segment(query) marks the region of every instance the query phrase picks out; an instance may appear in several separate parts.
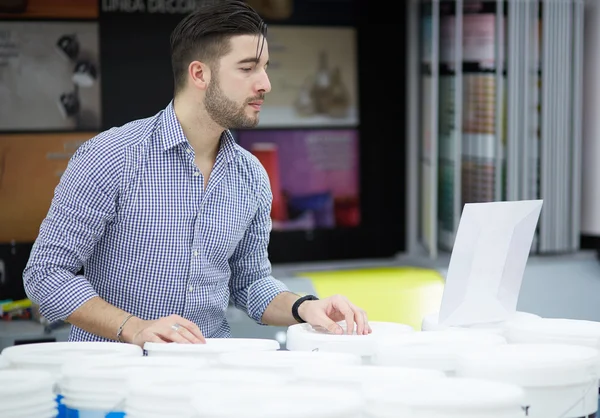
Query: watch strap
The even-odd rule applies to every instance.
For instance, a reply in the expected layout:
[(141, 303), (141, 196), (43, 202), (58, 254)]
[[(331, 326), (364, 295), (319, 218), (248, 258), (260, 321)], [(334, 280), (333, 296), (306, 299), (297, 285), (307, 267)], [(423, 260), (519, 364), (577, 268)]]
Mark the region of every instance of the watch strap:
[(298, 313), (298, 310), (301, 304), (306, 301), (311, 300), (319, 300), (317, 296), (311, 295), (308, 295), (301, 297), (293, 304), (292, 309), (292, 314), (295, 320), (300, 323), (305, 323), (306, 321), (302, 319)]

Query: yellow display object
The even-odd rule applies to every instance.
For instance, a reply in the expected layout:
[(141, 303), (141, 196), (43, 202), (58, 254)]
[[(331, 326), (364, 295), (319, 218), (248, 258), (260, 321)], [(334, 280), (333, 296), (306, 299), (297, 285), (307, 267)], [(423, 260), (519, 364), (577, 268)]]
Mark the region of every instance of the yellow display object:
[(437, 270), (414, 267), (386, 267), (384, 268), (370, 268), (346, 270), (318, 271), (300, 272), (298, 276), (310, 279), (319, 298), (323, 298), (338, 294), (344, 295), (352, 302), (367, 312), (369, 320), (402, 323), (412, 326), (416, 330), (421, 330), (423, 316), (439, 310), (444, 286), (444, 278)]

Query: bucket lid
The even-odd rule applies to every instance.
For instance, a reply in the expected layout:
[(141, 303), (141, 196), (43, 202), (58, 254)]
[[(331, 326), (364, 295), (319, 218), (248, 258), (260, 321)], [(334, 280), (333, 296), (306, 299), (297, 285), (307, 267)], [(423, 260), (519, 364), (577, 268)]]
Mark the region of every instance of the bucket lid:
[(501, 333), (506, 322), (515, 320), (520, 321), (526, 321), (532, 319), (537, 319), (541, 318), (540, 316), (535, 314), (521, 311), (516, 311), (505, 321), (486, 323), (480, 323), (462, 327), (443, 325), (439, 324), (439, 312), (435, 312), (424, 316), (422, 324), (422, 331), (439, 330), (465, 329), (482, 330), (486, 330)]
[(306, 365), (313, 364), (357, 365), (362, 364), (362, 360), (360, 356), (348, 353), (342, 353), (302, 351), (273, 351), (271, 352), (257, 352), (225, 353), (220, 355), (217, 360), (218, 364), (229, 367), (244, 368), (254, 368), (259, 367), (265, 369), (269, 369), (292, 368), (300, 364)]
[(337, 383), (366, 384), (367, 383), (388, 383), (392, 384), (399, 381), (411, 381), (425, 379), (431, 379), (446, 378), (443, 372), (436, 370), (419, 368), (399, 367), (392, 367), (365, 365), (336, 365), (326, 364), (320, 365), (308, 364), (310, 365), (302, 364), (295, 367), (294, 374), (297, 378), (304, 380)]
[(256, 386), (263, 387), (278, 387), (290, 381), (291, 377), (284, 374), (258, 370), (213, 369), (209, 368), (199, 373), (170, 373), (166, 369), (144, 379), (136, 378), (130, 379), (127, 391), (128, 395), (128, 405), (138, 409), (146, 410), (147, 406), (156, 402), (163, 403), (170, 401), (179, 402), (183, 399), (188, 399), (199, 394), (205, 394), (207, 390), (221, 388), (231, 395), (232, 391), (235, 387), (252, 387)]
[[(4, 400), (10, 400), (14, 397), (18, 397), (27, 396), (31, 394), (37, 394), (40, 392), (46, 392), (49, 397), (54, 397), (53, 391), (54, 387), (54, 380), (51, 374), (45, 371), (29, 370), (2, 370), (0, 373), (0, 405), (5, 404)], [(32, 399), (36, 399), (34, 396)]]
[(344, 320), (337, 323), (342, 327), (344, 334), (334, 334), (325, 330), (319, 330), (306, 323), (293, 325), (288, 328), (287, 332), (286, 349), (294, 351), (312, 351), (317, 350), (331, 352), (344, 352), (356, 354), (362, 356), (367, 356), (372, 355), (374, 342), (381, 339), (414, 333), (414, 329), (409, 325), (399, 323), (383, 322), (369, 322), (373, 332), (367, 335), (346, 334), (348, 328)]
[(72, 362), (65, 363), (62, 368), (60, 381), (62, 388), (67, 386), (79, 390), (94, 390), (103, 380), (110, 382), (120, 381), (124, 383), (132, 376), (140, 376), (155, 375), (165, 369), (169, 374), (174, 374), (178, 371), (189, 373), (195, 370), (207, 368), (209, 364), (206, 359), (198, 358), (164, 357), (146, 357), (148, 356), (126, 358), (101, 356), (90, 358), (79, 358)]
[(504, 381), (524, 386), (555, 386), (586, 383), (597, 379), (597, 366), (600, 359), (600, 352), (594, 348), (573, 345), (549, 344), (509, 344), (502, 346), (490, 347), (484, 351), (458, 355), (457, 361), (457, 374), (468, 377), (483, 378)]
[(400, 338), (380, 340), (376, 346), (372, 361), (375, 365), (384, 366), (396, 366), (426, 368), (448, 372), (456, 370), (456, 361), (458, 353), (469, 351), (478, 350), (483, 347), (499, 345), (506, 345), (506, 339), (502, 336), (494, 333), (444, 330), (446, 331), (421, 331)]
[(52, 342), (48, 343), (40, 343), (26, 344), (7, 347), (2, 350), (2, 354), (9, 362), (19, 365), (23, 364), (38, 365), (62, 365), (66, 360), (70, 360), (77, 356), (118, 355), (135, 357), (143, 355), (143, 350), (137, 345), (112, 342)]
[(150, 352), (170, 353), (175, 354), (183, 353), (190, 354), (212, 354), (226, 352), (251, 351), (272, 351), (281, 349), (280, 343), (276, 340), (272, 339), (246, 338), (206, 338), (206, 344), (190, 344), (168, 343), (156, 343), (148, 342), (144, 344), (144, 349)]
[(522, 342), (526, 343), (545, 342), (551, 342), (581, 345), (587, 345), (600, 348), (600, 322), (584, 320), (567, 319), (559, 318), (541, 318), (535, 321), (523, 321), (525, 322), (511, 321), (506, 325), (508, 342)]
[(10, 365), (8, 361), (4, 355), (3, 357), (0, 353), (0, 370), (7, 369), (8, 369)]
[(521, 408), (525, 395), (524, 390), (518, 386), (506, 383), (470, 378), (455, 377), (451, 378), (398, 383), (394, 384), (373, 384), (365, 387), (365, 398), (370, 405), (385, 406), (407, 406), (414, 410), (424, 409), (445, 411), (450, 412), (476, 410), (484, 408), (496, 408), (505, 409)]
[(467, 345), (502, 345), (507, 343), (506, 338), (498, 334), (482, 332), (473, 332), (466, 330), (457, 329), (455, 330), (425, 331), (417, 332), (403, 336), (399, 338), (390, 338), (382, 339), (376, 343), (377, 349), (384, 349), (387, 347), (394, 347), (400, 345), (438, 345), (442, 344), (447, 345)]
[(283, 416), (287, 418), (304, 418), (308, 417), (321, 418), (357, 417), (364, 408), (364, 402), (358, 391), (333, 387), (317, 387), (306, 385), (292, 384), (284, 386), (268, 388), (269, 402), (264, 402), (265, 390), (258, 385), (247, 387), (244, 391), (235, 394), (235, 402), (231, 402), (232, 396), (225, 391), (218, 390), (213, 393), (208, 392), (206, 397), (198, 397), (192, 401), (192, 406), (205, 418), (236, 418), (242, 416), (246, 418), (279, 418)]

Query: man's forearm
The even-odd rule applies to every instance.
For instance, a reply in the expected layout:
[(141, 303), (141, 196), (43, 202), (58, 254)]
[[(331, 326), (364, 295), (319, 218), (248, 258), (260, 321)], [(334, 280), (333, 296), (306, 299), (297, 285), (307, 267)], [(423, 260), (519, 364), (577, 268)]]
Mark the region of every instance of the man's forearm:
[(267, 307), (264, 312), (262, 318), (262, 322), (267, 325), (278, 326), (290, 326), (298, 323), (294, 318), (292, 314), (292, 305), (301, 297), (291, 292), (282, 292), (275, 297)]
[[(88, 332), (112, 340), (116, 340), (118, 330), (124, 320), (128, 317), (129, 313), (118, 308), (110, 304), (99, 297), (94, 297), (83, 304), (67, 318), (67, 322)], [(134, 323), (142, 320), (137, 318), (133, 317), (128, 320), (121, 337), (123, 341), (128, 342), (132, 340), (133, 336), (128, 333), (129, 330), (135, 329)]]

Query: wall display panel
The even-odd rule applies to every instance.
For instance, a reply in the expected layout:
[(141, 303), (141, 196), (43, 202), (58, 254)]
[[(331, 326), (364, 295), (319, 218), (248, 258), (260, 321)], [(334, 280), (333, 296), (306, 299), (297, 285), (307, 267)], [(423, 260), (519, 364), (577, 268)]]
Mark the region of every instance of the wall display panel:
[(351, 25), (355, 23), (357, 19), (358, 7), (357, 2), (353, 0), (262, 0), (246, 0), (247, 3), (257, 10), (257, 11), (268, 23), (283, 23), (309, 25), (317, 25), (321, 24), (330, 25), (336, 24), (343, 25)]
[(353, 130), (282, 130), (260, 131), (238, 131), (237, 136), (238, 143), (257, 157), (266, 169), (270, 179), (273, 196), (272, 218), (274, 231), (327, 229), (336, 228), (355, 227), (360, 224), (359, 182), (358, 161), (358, 133)]
[(0, 18), (9, 18), (19, 19), (23, 18), (30, 19), (42, 18), (73, 19), (94, 19), (98, 17), (99, 11), (99, 2), (102, 1), (106, 2), (111, 0), (2, 0), (0, 3)]
[(94, 22), (18, 21), (1, 21), (0, 26), (0, 98), (0, 130), (7, 131), (73, 130), (98, 130), (101, 124), (101, 79), (98, 38), (98, 24)]
[(270, 25), (268, 31), (268, 39), (270, 56), (268, 72), (272, 89), (266, 96), (258, 128), (289, 127), (355, 127), (359, 121), (358, 110), (356, 36), (355, 29), (342, 27), (320, 27), (276, 26)]
[(69, 160), (77, 148), (85, 141), (93, 137), (95, 133), (91, 132), (78, 133), (44, 134), (5, 134), (0, 136), (0, 243), (17, 242), (33, 242), (37, 236), (40, 225), (47, 213), (53, 196), (54, 190), (67, 166)]

